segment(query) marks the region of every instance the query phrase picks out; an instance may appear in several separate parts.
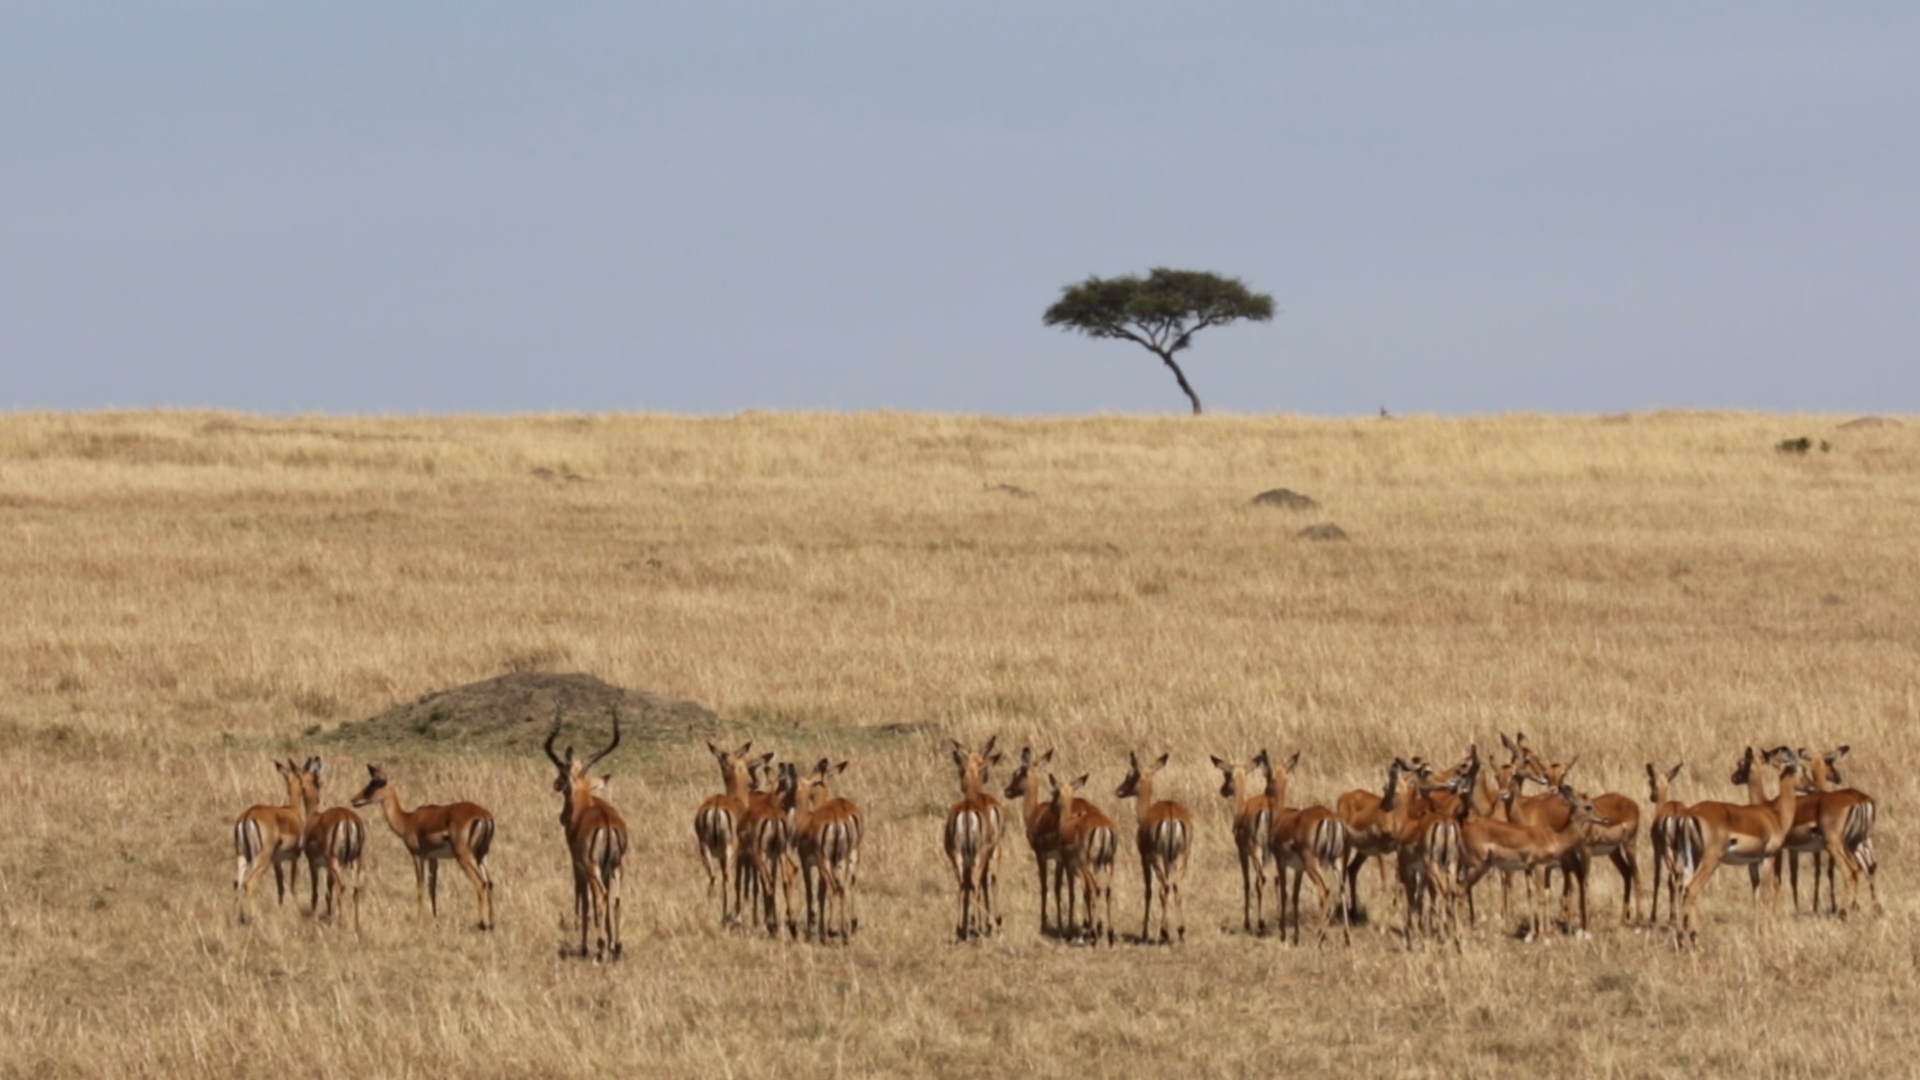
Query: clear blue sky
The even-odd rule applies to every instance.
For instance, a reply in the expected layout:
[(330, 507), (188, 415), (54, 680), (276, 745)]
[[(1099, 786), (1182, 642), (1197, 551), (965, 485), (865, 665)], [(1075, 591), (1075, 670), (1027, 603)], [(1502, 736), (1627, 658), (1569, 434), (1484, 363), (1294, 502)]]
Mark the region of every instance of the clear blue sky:
[(1185, 357), (1210, 409), (1246, 413), (1609, 411), (1669, 406), (1920, 413), (1920, 5), (1886, 3), (1000, 3), (510, 4), (0, 3), (0, 408), (204, 405), (283, 413), (894, 408), (1017, 415), (1186, 409), (1170, 376), (1141, 348), (1044, 329), (1039, 317), (1067, 282), (1164, 266), (1225, 272), (1276, 298), (1273, 323), (1208, 330)]

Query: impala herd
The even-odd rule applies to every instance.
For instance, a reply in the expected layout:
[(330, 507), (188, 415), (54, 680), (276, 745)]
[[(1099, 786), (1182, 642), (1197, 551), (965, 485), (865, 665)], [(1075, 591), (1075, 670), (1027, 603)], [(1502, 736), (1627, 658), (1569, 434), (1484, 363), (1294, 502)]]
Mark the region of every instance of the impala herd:
[[(1287, 805), (1299, 752), (1281, 762), (1263, 750), (1248, 761), (1211, 758), (1220, 773), (1242, 878), (1244, 932), (1298, 940), (1309, 921), (1322, 943), (1366, 917), (1359, 890), (1366, 861), (1378, 866), (1378, 902), (1397, 907), (1406, 946), (1433, 938), (1459, 946), (1462, 926), (1481, 921), (1473, 890), (1498, 870), (1504, 922), (1515, 874), (1527, 894), (1521, 938), (1532, 941), (1560, 927), (1587, 937), (1589, 871), (1603, 855), (1621, 877), (1621, 925), (1658, 927), (1664, 891), (1667, 927), (1682, 946), (1698, 941), (1698, 898), (1720, 865), (1746, 866), (1757, 912), (1770, 861), (1774, 892), (1786, 871), (1799, 909), (1799, 856), (1811, 855), (1814, 911), (1824, 869), (1829, 912), (1856, 912), (1863, 877), (1876, 908), (1873, 799), (1842, 784), (1844, 746), (1819, 754), (1783, 747), (1745, 751), (1731, 777), (1747, 801), (1683, 803), (1670, 797), (1682, 767), (1647, 766), (1652, 881), (1644, 920), (1640, 908), (1640, 803), (1622, 793), (1585, 794), (1568, 782), (1578, 758), (1548, 762), (1520, 736), (1501, 736), (1505, 760), (1484, 760), (1477, 747), (1444, 769), (1417, 757), (1391, 761), (1382, 790), (1349, 790), (1330, 807)], [(729, 751), (709, 743), (722, 786), (693, 815), (697, 847), (722, 925), (846, 944), (860, 928), (854, 895), (865, 821), (858, 805), (831, 790), (848, 765), (823, 758), (810, 768), (752, 753), (751, 741)], [(1000, 796), (1012, 802), (1036, 865), (1041, 934), (1091, 944), (1116, 942), (1112, 895), (1120, 834), (1113, 820), (1088, 798), (1089, 773), (1068, 779), (1053, 771), (1054, 752), (1022, 748), (999, 798), (990, 777), (1005, 757), (991, 738), (981, 750), (950, 742), (961, 797), (946, 814), (940, 841), (957, 886), (956, 940), (994, 936), (1003, 927), (996, 860), (1008, 830)], [(270, 868), (282, 903), (303, 855), (309, 864), (311, 910), (356, 927), (366, 826), (350, 807), (321, 810), (322, 760), (274, 762), (287, 786), (287, 805), (251, 807), (235, 824), (237, 917), (250, 919), (256, 885)], [(620, 880), (629, 840), (624, 820), (606, 798), (610, 778), (590, 771), (621, 742), (617, 712), (608, 746), (584, 758), (555, 752), (559, 721), (544, 741), (573, 872), (579, 955), (605, 961), (622, 955)], [(349, 800), (355, 808), (376, 804), (414, 862), (418, 908), (438, 916), (438, 864), (452, 859), (475, 888), (479, 928), (494, 927), (493, 884), (486, 860), (495, 832), (491, 813), (471, 802), (405, 808), (384, 768), (369, 765), (369, 782)], [(1183, 942), (1187, 930), (1183, 886), (1196, 830), (1188, 807), (1156, 795), (1155, 782), (1169, 755), (1145, 763), (1132, 753), (1114, 798), (1133, 800), (1142, 897), (1140, 941)], [(1555, 872), (1562, 882), (1558, 917), (1545, 911)], [(1301, 911), (1301, 887), (1310, 880), (1317, 904), (1311, 917)], [(1835, 889), (1839, 873), (1847, 882), (1844, 906)]]

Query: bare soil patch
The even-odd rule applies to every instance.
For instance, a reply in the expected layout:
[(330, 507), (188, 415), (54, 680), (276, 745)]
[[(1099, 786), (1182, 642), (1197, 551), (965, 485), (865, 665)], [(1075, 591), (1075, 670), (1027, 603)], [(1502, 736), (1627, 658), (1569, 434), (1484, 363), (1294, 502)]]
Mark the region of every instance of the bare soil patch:
[(1863, 416), (1837, 425), (1836, 430), (1851, 430), (1886, 427), (1897, 427), (1902, 426), (1900, 421), (1889, 417), (1873, 416)]

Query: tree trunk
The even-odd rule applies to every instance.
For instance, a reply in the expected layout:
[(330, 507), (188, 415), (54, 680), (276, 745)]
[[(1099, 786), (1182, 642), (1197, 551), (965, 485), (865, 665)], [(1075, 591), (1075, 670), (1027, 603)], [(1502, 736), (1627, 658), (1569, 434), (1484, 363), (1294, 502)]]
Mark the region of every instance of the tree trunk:
[(1203, 410), (1200, 400), (1170, 352), (1162, 352), (1155, 350), (1162, 360), (1173, 372), (1180, 388), (1191, 401), (1193, 415), (1201, 415)]

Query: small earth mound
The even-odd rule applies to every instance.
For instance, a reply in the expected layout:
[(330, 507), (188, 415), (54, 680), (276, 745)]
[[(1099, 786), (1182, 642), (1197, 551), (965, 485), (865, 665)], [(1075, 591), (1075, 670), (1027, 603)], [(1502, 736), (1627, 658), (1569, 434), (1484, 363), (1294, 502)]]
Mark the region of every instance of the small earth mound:
[(1838, 425), (1836, 430), (1851, 430), (1886, 427), (1897, 427), (1902, 426), (1900, 421), (1889, 417), (1873, 416), (1863, 416)]
[(1337, 524), (1329, 522), (1311, 525), (1296, 534), (1297, 539), (1316, 541), (1345, 541), (1350, 539), (1347, 533)]
[(1252, 500), (1253, 505), (1305, 510), (1318, 508), (1320, 504), (1313, 498), (1286, 488), (1276, 488), (1258, 494)]
[(434, 692), (365, 720), (345, 724), (322, 737), (324, 741), (366, 746), (403, 747), (431, 744), (440, 749), (465, 749), (538, 755), (556, 717), (563, 723), (560, 745), (601, 746), (610, 736), (616, 710), (621, 720), (623, 743), (687, 740), (713, 734), (720, 725), (717, 716), (696, 703), (616, 686), (584, 673), (521, 672)]

